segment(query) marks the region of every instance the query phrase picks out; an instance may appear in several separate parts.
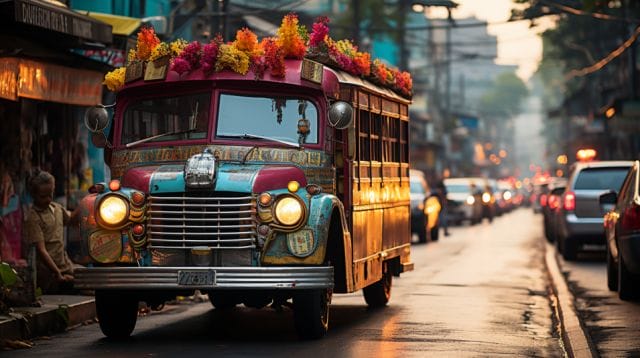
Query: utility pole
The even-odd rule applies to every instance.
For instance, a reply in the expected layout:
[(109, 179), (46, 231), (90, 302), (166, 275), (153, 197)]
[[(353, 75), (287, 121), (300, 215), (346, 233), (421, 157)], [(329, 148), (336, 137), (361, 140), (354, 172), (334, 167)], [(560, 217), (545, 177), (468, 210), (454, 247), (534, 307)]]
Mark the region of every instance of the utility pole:
[(398, 25), (399, 47), (399, 59), (400, 57), (399, 66), (400, 70), (404, 71), (408, 71), (408, 58), (406, 42), (406, 14), (408, 6), (407, 7), (408, 0), (399, 0), (398, 15)]
[(360, 27), (361, 17), (360, 0), (352, 0), (353, 18), (352, 41), (360, 48)]

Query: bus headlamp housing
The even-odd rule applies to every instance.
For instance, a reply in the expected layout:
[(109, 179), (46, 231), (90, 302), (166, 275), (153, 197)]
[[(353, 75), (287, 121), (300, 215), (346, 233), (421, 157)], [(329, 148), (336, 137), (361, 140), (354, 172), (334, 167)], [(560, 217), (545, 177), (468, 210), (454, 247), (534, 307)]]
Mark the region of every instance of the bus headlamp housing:
[(292, 196), (286, 195), (288, 196), (282, 196), (276, 200), (274, 210), (275, 218), (281, 225), (289, 227), (298, 226), (296, 225), (300, 224), (304, 216), (304, 206), (302, 202)]
[(108, 228), (119, 228), (123, 226), (129, 217), (129, 204), (128, 200), (121, 196), (116, 194), (111, 194), (103, 197), (98, 203), (96, 213), (96, 217), (99, 224)]

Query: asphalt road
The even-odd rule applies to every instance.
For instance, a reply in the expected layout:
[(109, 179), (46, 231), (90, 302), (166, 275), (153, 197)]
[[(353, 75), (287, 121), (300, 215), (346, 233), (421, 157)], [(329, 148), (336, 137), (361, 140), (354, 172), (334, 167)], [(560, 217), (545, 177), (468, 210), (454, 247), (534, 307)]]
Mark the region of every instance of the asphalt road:
[(240, 307), (230, 312), (217, 312), (208, 302), (171, 305), (163, 311), (140, 318), (132, 338), (126, 341), (115, 342), (104, 339), (97, 324), (82, 326), (51, 338), (37, 340), (35, 347), (29, 350), (10, 352), (14, 356), (98, 357), (111, 356), (127, 357), (204, 356), (263, 356), (372, 357), (478, 356), (493, 357), (500, 355), (518, 356), (559, 357), (564, 355), (548, 294), (550, 285), (544, 263), (544, 243), (541, 237), (541, 218), (526, 210), (519, 210), (488, 223), (452, 228), (450, 237), (441, 236), (440, 241), (411, 247), (416, 270), (394, 279), (391, 303), (386, 309), (368, 310), (360, 293), (334, 296), (331, 311), (330, 331), (324, 339), (315, 341), (298, 341), (293, 328), (291, 311), (259, 310)]

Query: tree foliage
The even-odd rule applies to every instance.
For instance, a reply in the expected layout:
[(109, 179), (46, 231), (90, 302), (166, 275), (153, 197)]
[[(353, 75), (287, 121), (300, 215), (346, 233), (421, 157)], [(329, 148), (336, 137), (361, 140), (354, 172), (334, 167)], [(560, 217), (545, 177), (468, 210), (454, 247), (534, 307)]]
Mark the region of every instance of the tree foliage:
[(521, 109), (521, 103), (528, 95), (528, 89), (522, 80), (512, 72), (507, 72), (499, 75), (494, 82), (493, 86), (484, 94), (480, 100), (479, 107), (479, 111), (488, 118), (503, 119), (508, 119), (518, 114)]

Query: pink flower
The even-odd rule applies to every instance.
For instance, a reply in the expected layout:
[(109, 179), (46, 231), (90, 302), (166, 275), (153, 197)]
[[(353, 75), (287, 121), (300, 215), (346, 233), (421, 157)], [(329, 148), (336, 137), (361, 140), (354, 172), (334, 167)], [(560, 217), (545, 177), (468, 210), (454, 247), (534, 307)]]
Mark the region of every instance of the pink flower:
[(189, 63), (184, 59), (180, 57), (176, 57), (178, 58), (174, 58), (172, 62), (171, 69), (181, 75), (186, 72), (190, 71), (191, 67)]
[(312, 30), (309, 41), (309, 45), (313, 47), (317, 46), (323, 43), (325, 39), (329, 32), (329, 29), (327, 25), (329, 22), (329, 18), (325, 16), (320, 16), (313, 25)]
[(201, 63), (204, 73), (209, 74), (213, 73), (215, 69), (216, 60), (218, 55), (219, 46), (217, 42), (213, 41), (211, 43), (204, 45), (202, 53)]

